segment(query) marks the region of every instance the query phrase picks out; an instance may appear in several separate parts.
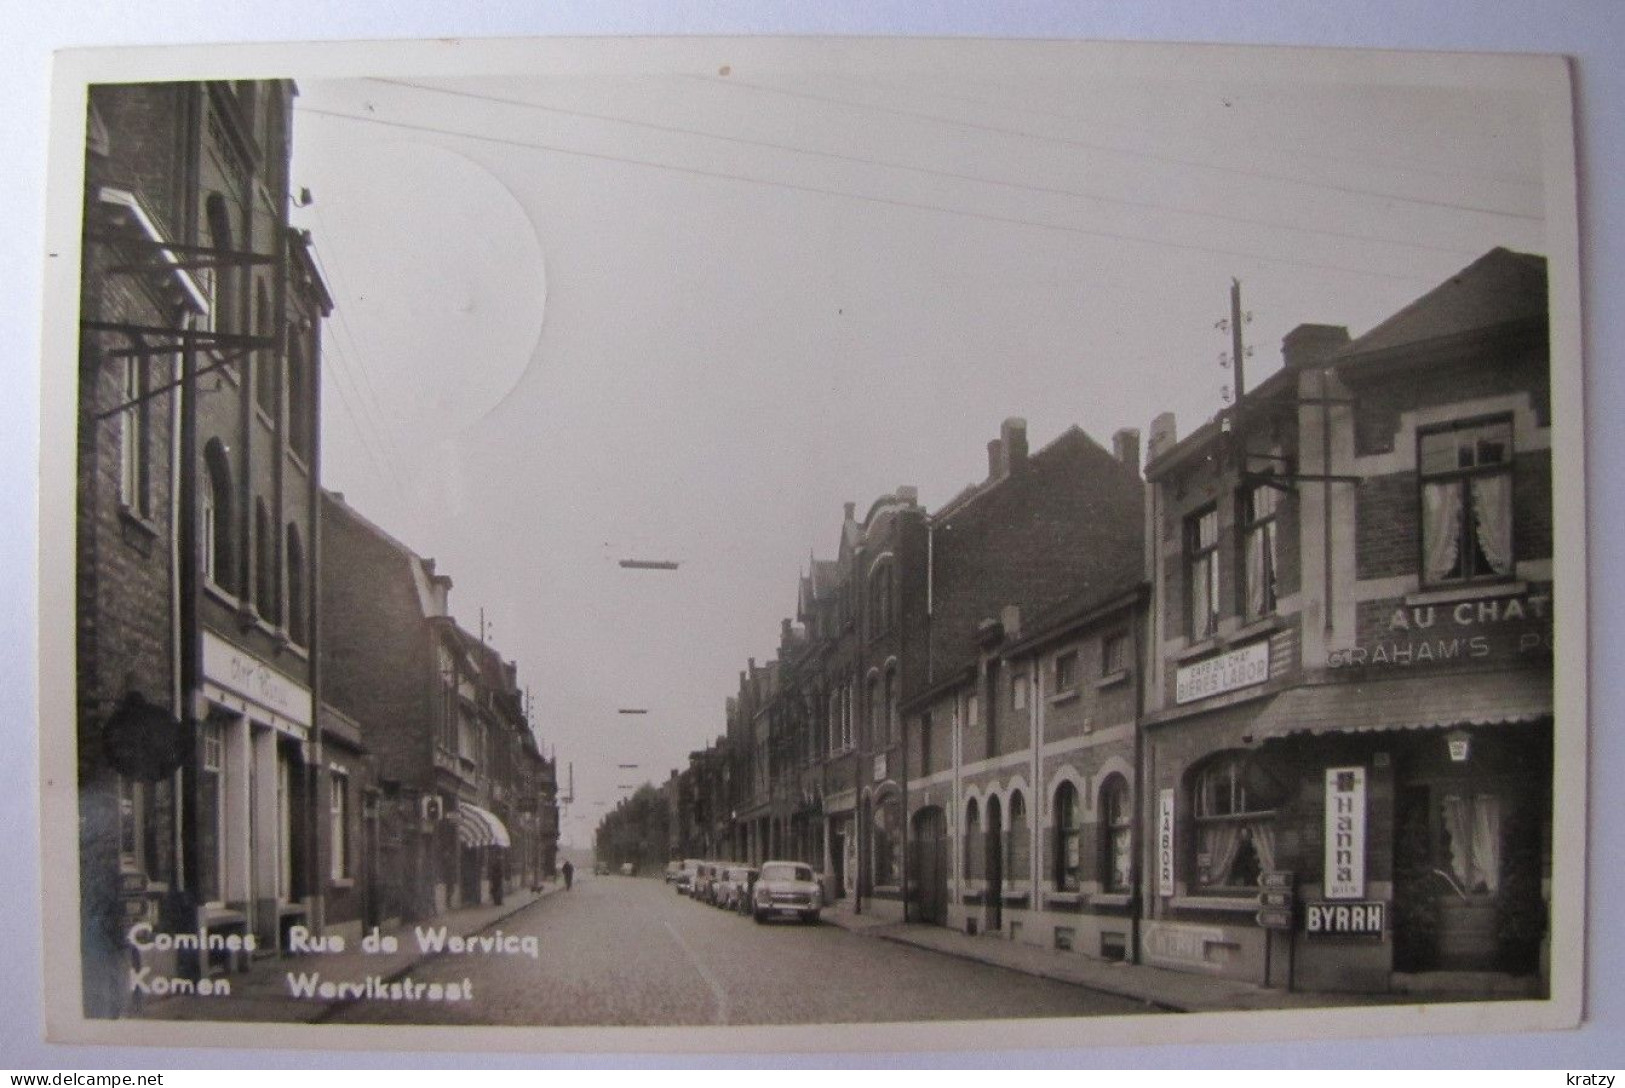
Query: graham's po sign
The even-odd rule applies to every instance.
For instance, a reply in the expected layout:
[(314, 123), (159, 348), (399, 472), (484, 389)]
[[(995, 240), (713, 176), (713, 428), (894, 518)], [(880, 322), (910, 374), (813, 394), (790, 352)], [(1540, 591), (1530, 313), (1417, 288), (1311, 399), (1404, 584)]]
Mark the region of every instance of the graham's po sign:
[(1405, 667), (1552, 653), (1552, 599), (1549, 591), (1521, 595), (1403, 606), (1392, 609), (1382, 633), (1353, 646), (1329, 650), (1326, 663), (1332, 668), (1367, 667)]

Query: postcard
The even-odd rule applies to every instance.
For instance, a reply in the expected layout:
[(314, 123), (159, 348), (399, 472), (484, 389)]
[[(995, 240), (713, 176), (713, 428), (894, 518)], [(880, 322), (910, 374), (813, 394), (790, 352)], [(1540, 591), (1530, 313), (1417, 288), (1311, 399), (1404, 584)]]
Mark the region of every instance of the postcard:
[(1563, 59), (1040, 41), (696, 38), (452, 41), (63, 52), (55, 68), (42, 413), (41, 722), (47, 1033), (60, 1042), (685, 1052), (1065, 1046), (1558, 1029), (1582, 1018), (1587, 717), (1584, 450), (1572, 90)]

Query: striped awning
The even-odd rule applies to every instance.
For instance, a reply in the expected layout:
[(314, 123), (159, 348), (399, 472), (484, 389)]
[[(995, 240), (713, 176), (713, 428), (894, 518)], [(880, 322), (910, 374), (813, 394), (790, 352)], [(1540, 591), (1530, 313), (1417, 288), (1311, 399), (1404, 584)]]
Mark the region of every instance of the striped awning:
[(459, 840), (464, 846), (475, 847), (488, 846), (509, 847), (511, 842), (507, 829), (499, 818), (487, 810), (466, 802), (460, 802), (451, 816), (457, 826)]

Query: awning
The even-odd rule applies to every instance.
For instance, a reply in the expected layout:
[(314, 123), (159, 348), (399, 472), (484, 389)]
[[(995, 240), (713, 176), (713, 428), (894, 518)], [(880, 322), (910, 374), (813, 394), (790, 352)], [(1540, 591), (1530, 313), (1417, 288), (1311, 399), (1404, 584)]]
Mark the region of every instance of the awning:
[(1516, 670), (1449, 675), (1423, 675), (1381, 680), (1317, 684), (1288, 689), (1273, 699), (1255, 720), (1250, 739), (1255, 743), (1297, 734), (1351, 733), (1510, 724), (1540, 720), (1553, 715), (1553, 677), (1551, 672)]
[(466, 802), (460, 802), (452, 815), (457, 825), (459, 841), (465, 846), (474, 847), (488, 846), (509, 847), (511, 842), (507, 829), (499, 818), (489, 811)]

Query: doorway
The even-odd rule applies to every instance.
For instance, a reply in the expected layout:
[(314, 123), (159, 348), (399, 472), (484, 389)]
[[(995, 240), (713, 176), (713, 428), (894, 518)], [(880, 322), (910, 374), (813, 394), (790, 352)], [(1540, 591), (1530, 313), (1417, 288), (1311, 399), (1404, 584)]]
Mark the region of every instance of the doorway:
[(913, 867), (911, 883), (919, 902), (919, 920), (930, 924), (947, 925), (949, 866), (949, 844), (945, 811), (939, 806), (930, 806), (919, 811), (913, 818), (911, 859)]

